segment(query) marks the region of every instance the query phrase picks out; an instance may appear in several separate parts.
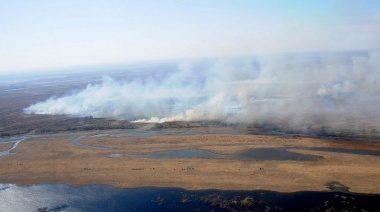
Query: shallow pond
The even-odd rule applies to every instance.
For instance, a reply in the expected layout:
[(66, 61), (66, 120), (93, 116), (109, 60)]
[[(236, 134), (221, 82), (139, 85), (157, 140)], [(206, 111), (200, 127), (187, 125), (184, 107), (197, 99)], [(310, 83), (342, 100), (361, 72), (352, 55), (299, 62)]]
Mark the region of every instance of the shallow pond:
[(234, 154), (219, 154), (208, 151), (195, 149), (185, 150), (176, 150), (172, 151), (156, 152), (148, 154), (130, 155), (125, 155), (132, 157), (157, 158), (191, 158), (222, 159), (252, 160), (260, 161), (265, 160), (285, 160), (308, 161), (314, 161), (322, 158), (321, 156), (311, 155), (291, 152), (284, 149), (278, 148), (261, 148), (259, 149), (252, 149), (244, 151)]
[(321, 151), (328, 152), (341, 153), (352, 154), (363, 155), (380, 156), (380, 151), (363, 150), (353, 149), (334, 148), (323, 147), (298, 147), (297, 149), (311, 150), (316, 151)]

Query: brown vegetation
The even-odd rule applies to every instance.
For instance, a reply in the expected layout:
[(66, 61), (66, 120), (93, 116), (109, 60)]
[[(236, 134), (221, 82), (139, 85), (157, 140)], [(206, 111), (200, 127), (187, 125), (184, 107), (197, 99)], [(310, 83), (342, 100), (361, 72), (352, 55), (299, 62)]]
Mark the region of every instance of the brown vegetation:
[(3, 151), (10, 149), (12, 146), (12, 144), (10, 143), (0, 143), (0, 152)]
[[(278, 147), (289, 146), (330, 146), (330, 141), (299, 137), (293, 138), (283, 138), (276, 136), (236, 135), (226, 135), (220, 134), (180, 136), (163, 136), (139, 138), (92, 138), (82, 139), (86, 143), (98, 144), (114, 148), (109, 150), (93, 150), (76, 146), (69, 141), (82, 134), (74, 133), (30, 139), (24, 142), (14, 151), (18, 154), (2, 156), (0, 166), (0, 182), (5, 182), (23, 184), (48, 183), (63, 183), (72, 185), (95, 184), (106, 184), (118, 187), (160, 186), (165, 187), (180, 187), (190, 189), (231, 189), (246, 190), (265, 189), (279, 191), (294, 191), (307, 190), (322, 191), (329, 190), (325, 183), (337, 181), (348, 187), (350, 191), (364, 193), (377, 193), (380, 189), (380, 157), (374, 156), (334, 153), (303, 150), (293, 150), (323, 156), (321, 160), (304, 162), (300, 161), (248, 161), (221, 159), (167, 159), (135, 158), (126, 156), (111, 158), (106, 155), (118, 153), (143, 153), (175, 149), (197, 148), (222, 153), (230, 153), (249, 148)], [(374, 142), (370, 149), (379, 151), (380, 147), (378, 142)], [(340, 143), (333, 143), (334, 147), (346, 148), (344, 142)], [(360, 143), (351, 142), (350, 147), (360, 147)]]

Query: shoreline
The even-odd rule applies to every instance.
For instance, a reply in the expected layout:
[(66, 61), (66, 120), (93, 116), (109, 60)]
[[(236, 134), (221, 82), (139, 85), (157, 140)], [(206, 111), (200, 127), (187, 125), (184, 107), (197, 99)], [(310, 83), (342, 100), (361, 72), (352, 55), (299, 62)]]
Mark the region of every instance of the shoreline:
[[(247, 190), (241, 189), (243, 190), (237, 189), (218, 189), (214, 188), (200, 189), (188, 189), (180, 187), (165, 187), (151, 186), (129, 187), (117, 187), (112, 185), (104, 184), (75, 184), (53, 183), (48, 183), (26, 184), (10, 183), (4, 182), (0, 182), (0, 185), (23, 187), (42, 186), (50, 186), (52, 185), (57, 186), (65, 186), (74, 188), (87, 187), (109, 187), (113, 189), (129, 190), (142, 189), (165, 189), (182, 190), (190, 192), (208, 192), (212, 191), (219, 192), (241, 192), (245, 193), (252, 192), (270, 192), (283, 194), (288, 195), (288, 194), (303, 193), (338, 193), (352, 195), (372, 196), (376, 196), (380, 197), (380, 193), (362, 193), (340, 190), (329, 189), (327, 190), (307, 190), (285, 191), (270, 190), (264, 189)], [(0, 188), (0, 192), (3, 189), (7, 189), (8, 187), (4, 188)], [(326, 189), (330, 186), (326, 185)], [(347, 187), (343, 186), (344, 190)], [(336, 182), (331, 182), (334, 183)]]
[[(352, 211), (377, 211), (380, 206), (379, 204), (380, 194), (360, 194), (337, 191), (322, 192), (306, 191), (288, 193), (266, 190), (257, 190), (251, 191), (231, 190), (233, 191), (212, 189), (204, 190), (187, 190), (182, 188), (164, 187), (166, 188), (152, 187), (144, 187), (129, 189), (124, 189), (116, 188), (111, 186), (95, 185), (73, 187), (60, 184), (51, 184), (35, 185), (31, 187), (25, 187), (13, 185), (0, 184), (0, 198), (4, 202), (0, 206), (0, 210), (5, 211), (12, 211), (19, 210), (26, 211), (32, 208), (38, 211), (55, 211), (63, 209), (75, 209), (79, 211), (121, 211), (127, 208), (132, 208), (137, 211), (176, 211), (180, 210), (193, 211), (212, 211), (216, 210), (231, 211), (269, 211), (267, 210), (295, 211), (299, 210), (306, 211), (332, 210), (337, 211), (345, 210)], [(10, 193), (14, 194), (25, 200), (20, 204), (15, 198), (6, 198)], [(45, 201), (38, 201), (42, 198)]]

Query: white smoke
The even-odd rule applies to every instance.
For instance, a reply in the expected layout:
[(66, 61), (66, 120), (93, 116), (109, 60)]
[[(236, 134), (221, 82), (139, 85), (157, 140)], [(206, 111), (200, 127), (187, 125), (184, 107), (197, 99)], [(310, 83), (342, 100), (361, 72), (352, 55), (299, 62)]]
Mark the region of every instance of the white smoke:
[(101, 84), (90, 84), (83, 90), (77, 93), (57, 98), (53, 98), (32, 105), (24, 110), (27, 113), (101, 117), (106, 118), (127, 120), (139, 122), (195, 121), (214, 120), (229, 122), (284, 124), (291, 126), (306, 128), (321, 123), (334, 123), (338, 125), (349, 120), (365, 120), (366, 124), (378, 123), (380, 112), (377, 106), (380, 102), (380, 51), (371, 52), (310, 54), (299, 54), (223, 59), (214, 62), (207, 70), (198, 71), (193, 63), (180, 63), (177, 70), (162, 79), (130, 79), (126, 82), (116, 80), (105, 76)]

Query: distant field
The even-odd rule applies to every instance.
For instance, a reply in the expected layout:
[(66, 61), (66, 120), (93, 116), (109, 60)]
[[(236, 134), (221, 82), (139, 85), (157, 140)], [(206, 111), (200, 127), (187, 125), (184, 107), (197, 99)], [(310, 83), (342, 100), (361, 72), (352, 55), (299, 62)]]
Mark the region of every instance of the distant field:
[[(0, 78), (0, 136), (5, 137), (24, 134), (46, 134), (64, 132), (86, 131), (93, 130), (118, 129), (126, 129), (137, 128), (141, 125), (124, 120), (117, 120), (101, 118), (85, 117), (71, 117), (63, 115), (48, 115), (26, 114), (22, 111), (31, 105), (51, 98), (64, 96), (85, 89), (88, 84), (97, 84), (101, 82), (103, 76), (109, 76), (120, 81), (127, 82), (135, 79), (148, 80), (152, 78), (163, 79), (176, 68), (173, 64), (161, 64), (163, 65), (134, 67), (129, 69), (117, 69), (108, 71), (88, 72), (80, 74), (72, 73), (47, 76), (42, 74), (27, 76), (8, 76)], [(254, 120), (240, 125), (245, 128), (248, 128), (251, 134), (274, 134), (278, 135), (287, 134), (298, 135), (327, 136), (331, 139), (347, 138), (368, 139), (376, 139), (380, 137), (380, 111), (378, 114), (366, 115), (354, 117), (350, 119), (338, 115), (334, 117), (320, 116), (324, 121), (312, 123), (308, 126), (304, 126), (302, 122), (298, 123), (290, 123), (286, 118), (276, 119), (276, 117), (271, 118), (269, 122), (259, 123)], [(183, 122), (171, 122), (156, 124), (154, 127), (158, 129), (169, 128), (197, 127), (210, 125), (217, 126), (222, 126), (228, 124), (217, 121)], [(299, 114), (294, 113), (292, 120)], [(298, 116), (307, 116), (304, 113)], [(227, 123), (236, 125), (240, 123)]]
[(134, 128), (134, 126), (127, 121), (97, 119), (90, 117), (75, 117), (46, 115), (24, 114), (23, 109), (33, 104), (47, 99), (53, 97), (59, 97), (84, 88), (90, 83), (97, 83), (101, 82), (102, 77), (106, 75), (126, 80), (135, 74), (133, 71), (126, 75), (123, 71), (114, 71), (110, 72), (95, 72), (79, 74), (63, 74), (48, 76), (42, 74), (38, 75), (24, 76), (5, 76), (0, 79), (0, 136), (10, 136), (29, 133), (35, 134), (46, 133), (54, 133), (66, 131), (76, 131), (102, 129), (119, 129)]

